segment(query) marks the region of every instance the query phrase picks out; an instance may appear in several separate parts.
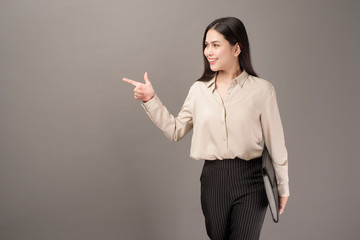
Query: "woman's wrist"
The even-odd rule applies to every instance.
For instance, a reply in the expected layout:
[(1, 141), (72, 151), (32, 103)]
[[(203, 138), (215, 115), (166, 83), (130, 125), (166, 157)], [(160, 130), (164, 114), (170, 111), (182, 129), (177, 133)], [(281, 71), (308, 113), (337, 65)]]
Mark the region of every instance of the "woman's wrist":
[(144, 99), (143, 102), (144, 103), (145, 103), (151, 100), (152, 99), (154, 99), (152, 98), (156, 95), (155, 94), (148, 99)]

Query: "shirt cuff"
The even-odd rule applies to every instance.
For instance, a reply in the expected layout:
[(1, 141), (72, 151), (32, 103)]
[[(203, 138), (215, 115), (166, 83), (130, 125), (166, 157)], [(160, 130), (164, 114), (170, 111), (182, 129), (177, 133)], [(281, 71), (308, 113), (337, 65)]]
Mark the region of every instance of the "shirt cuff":
[(142, 100), (141, 104), (146, 111), (149, 112), (155, 109), (160, 106), (161, 102), (157, 95), (156, 96), (155, 94), (153, 98), (146, 102), (143, 102)]
[(282, 197), (290, 196), (289, 189), (289, 184), (279, 184), (278, 187), (279, 196)]

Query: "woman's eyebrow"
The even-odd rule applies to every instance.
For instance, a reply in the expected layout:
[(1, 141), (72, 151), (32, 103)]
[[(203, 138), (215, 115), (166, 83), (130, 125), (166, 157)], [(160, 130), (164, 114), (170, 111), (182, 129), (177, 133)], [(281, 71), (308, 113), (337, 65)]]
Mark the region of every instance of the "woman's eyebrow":
[[(220, 42), (219, 43), (221, 42), (219, 40), (215, 40), (210, 43)], [(205, 43), (208, 43), (206, 40)]]

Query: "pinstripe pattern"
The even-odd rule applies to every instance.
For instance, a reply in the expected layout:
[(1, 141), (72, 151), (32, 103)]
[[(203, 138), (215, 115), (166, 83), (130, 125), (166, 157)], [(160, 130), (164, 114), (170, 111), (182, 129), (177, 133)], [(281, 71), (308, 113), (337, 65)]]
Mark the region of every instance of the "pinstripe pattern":
[(200, 179), (201, 183), (201, 203), (205, 221), (207, 233), (211, 240), (251, 240), (259, 239), (260, 234), (268, 204), (262, 178), (261, 169), (261, 158), (254, 159), (247, 161), (238, 158), (236, 159), (214, 160), (205, 160), (204, 165)]

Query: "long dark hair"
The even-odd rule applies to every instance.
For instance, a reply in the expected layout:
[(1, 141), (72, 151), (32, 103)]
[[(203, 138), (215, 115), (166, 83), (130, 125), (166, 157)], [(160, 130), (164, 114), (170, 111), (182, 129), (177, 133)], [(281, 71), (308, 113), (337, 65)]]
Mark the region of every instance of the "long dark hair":
[[(206, 46), (205, 43), (207, 33), (211, 28), (222, 34), (227, 41), (233, 46), (237, 43), (239, 44), (241, 51), (238, 57), (240, 68), (241, 70), (245, 70), (248, 74), (258, 77), (253, 68), (251, 63), (249, 42), (246, 30), (244, 24), (238, 19), (234, 17), (226, 17), (224, 18), (220, 18), (215, 20), (207, 26), (203, 38), (203, 52)], [(209, 81), (216, 73), (211, 70), (210, 65), (205, 55), (203, 55), (204, 63), (204, 74), (196, 81)]]

